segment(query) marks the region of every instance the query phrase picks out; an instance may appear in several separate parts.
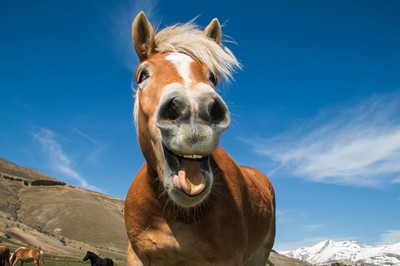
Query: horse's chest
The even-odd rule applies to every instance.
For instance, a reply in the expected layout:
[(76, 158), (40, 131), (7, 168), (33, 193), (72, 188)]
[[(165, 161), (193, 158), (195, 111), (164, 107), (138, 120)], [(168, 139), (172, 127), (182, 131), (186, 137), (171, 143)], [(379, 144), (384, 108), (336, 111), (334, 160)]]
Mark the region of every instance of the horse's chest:
[[(233, 244), (232, 241), (223, 241), (226, 237), (222, 236), (226, 233), (223, 229), (221, 232), (211, 232), (209, 228), (193, 225), (177, 224), (168, 225), (164, 223), (155, 229), (147, 231), (140, 235), (140, 240), (136, 242), (136, 246), (142, 255), (150, 260), (152, 264), (159, 265), (159, 263), (166, 265), (194, 265), (193, 262), (197, 262), (200, 265), (218, 265), (218, 262), (225, 261), (229, 258), (236, 260), (241, 260), (241, 252), (237, 249), (240, 245), (239, 243)], [(239, 258), (234, 258), (236, 256)]]

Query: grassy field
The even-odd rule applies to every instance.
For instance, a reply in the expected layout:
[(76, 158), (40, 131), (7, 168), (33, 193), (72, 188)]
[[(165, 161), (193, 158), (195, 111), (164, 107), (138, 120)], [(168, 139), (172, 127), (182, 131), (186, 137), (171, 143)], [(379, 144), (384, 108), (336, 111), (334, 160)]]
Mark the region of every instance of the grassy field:
[[(60, 257), (58, 256), (46, 255), (43, 257), (44, 265), (47, 266), (76, 266), (81, 265), (79, 266), (86, 265), (90, 265), (90, 261), (89, 260), (85, 262), (84, 263), (83, 258)], [(125, 261), (115, 261), (114, 259), (114, 265), (119, 266), (117, 265), (122, 265), (120, 266), (126, 265)]]
[[(90, 265), (90, 261), (83, 262), (83, 258), (77, 258), (65, 257), (50, 255), (44, 255), (43, 258), (43, 262), (45, 266), (75, 266)], [(126, 265), (117, 262), (113, 265)], [(24, 263), (24, 265), (33, 265), (33, 263)], [(20, 262), (16, 264), (16, 265), (20, 265)]]
[(45, 256), (43, 257), (44, 265), (49, 266), (70, 266), (85, 265), (90, 265), (90, 261), (87, 261), (86, 263), (81, 259), (79, 260), (74, 258), (62, 257), (49, 256)]
[[(58, 256), (44, 253), (43, 260), (45, 266), (75, 266), (90, 265), (90, 261), (83, 262), (83, 258), (73, 257)], [(13, 252), (16, 249), (21, 246), (21, 245), (17, 243), (10, 239), (0, 236), (0, 245), (4, 245), (8, 246)], [(114, 261), (114, 265), (126, 265), (125, 261), (123, 262), (119, 260), (120, 261)], [(24, 263), (24, 265), (33, 265), (33, 263)], [(20, 262), (15, 265), (19, 266)]]

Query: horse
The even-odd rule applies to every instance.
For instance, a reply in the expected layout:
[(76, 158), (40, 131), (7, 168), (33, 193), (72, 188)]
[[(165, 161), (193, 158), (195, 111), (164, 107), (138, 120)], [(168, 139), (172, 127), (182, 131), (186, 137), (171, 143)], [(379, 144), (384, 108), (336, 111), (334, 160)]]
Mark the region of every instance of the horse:
[(87, 253), (83, 260), (84, 261), (90, 260), (91, 262), (91, 266), (113, 266), (113, 260), (109, 258), (102, 258), (97, 255), (94, 253), (90, 251), (87, 251)]
[(10, 262), (11, 266), (13, 266), (19, 261), (21, 261), (21, 266), (22, 266), (24, 262), (33, 262), (35, 266), (43, 266), (43, 261), (42, 256), (43, 258), (43, 253), (44, 252), (39, 249), (29, 249), (24, 247), (20, 247), (12, 254), (10, 258)]
[(7, 264), (10, 265), (9, 262), (10, 253), (10, 249), (6, 246), (0, 246), (0, 266), (6, 266)]
[(254, 168), (239, 166), (235, 161), (219, 144), (220, 134), (230, 126), (230, 113), (226, 104), (216, 89), (221, 79), (226, 80), (228, 85), (234, 71), (240, 69), (241, 65), (231, 51), (221, 43), (221, 27), (218, 19), (213, 19), (203, 31), (193, 21), (167, 27), (156, 33), (144, 12), (139, 12), (132, 23), (132, 40), (139, 62), (134, 76), (137, 86), (133, 113), (138, 141), (145, 161), (132, 182), (125, 199), (124, 219), (128, 238), (127, 265), (266, 265), (273, 246), (275, 237), (275, 196), (272, 184), (264, 174)]

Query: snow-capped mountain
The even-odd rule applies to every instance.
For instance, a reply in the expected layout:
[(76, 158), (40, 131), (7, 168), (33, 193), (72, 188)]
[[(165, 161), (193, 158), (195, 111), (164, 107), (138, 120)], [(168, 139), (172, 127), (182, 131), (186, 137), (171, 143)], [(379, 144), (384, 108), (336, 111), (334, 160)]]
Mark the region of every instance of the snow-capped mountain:
[(387, 245), (381, 245), (373, 246), (362, 244), (352, 241), (348, 241), (336, 242), (331, 240), (327, 240), (310, 247), (301, 248), (293, 251), (281, 252), (280, 253), (287, 256), (309, 262), (309, 263), (317, 265), (326, 265), (327, 262), (338, 262), (349, 261), (363, 263), (365, 265), (394, 266), (392, 265), (400, 266), (400, 242), (395, 244)]

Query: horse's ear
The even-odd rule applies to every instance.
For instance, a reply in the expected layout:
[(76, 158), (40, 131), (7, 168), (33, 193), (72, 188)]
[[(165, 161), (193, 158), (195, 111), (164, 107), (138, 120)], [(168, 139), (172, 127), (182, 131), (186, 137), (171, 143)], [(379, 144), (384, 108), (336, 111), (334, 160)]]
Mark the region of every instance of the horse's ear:
[(154, 32), (153, 28), (142, 10), (135, 18), (132, 24), (132, 39), (134, 46), (136, 52), (140, 60), (143, 61), (147, 59), (154, 51), (155, 47), (154, 36)]
[(222, 36), (220, 23), (219, 22), (217, 18), (214, 18), (210, 23), (205, 29), (204, 31), (205, 35), (212, 39), (219, 44), (221, 44), (221, 36)]

